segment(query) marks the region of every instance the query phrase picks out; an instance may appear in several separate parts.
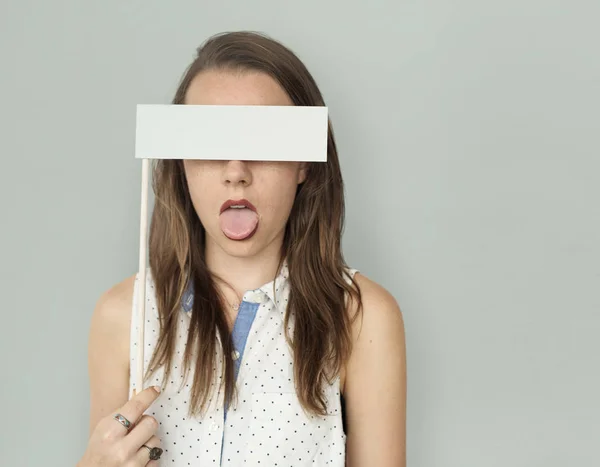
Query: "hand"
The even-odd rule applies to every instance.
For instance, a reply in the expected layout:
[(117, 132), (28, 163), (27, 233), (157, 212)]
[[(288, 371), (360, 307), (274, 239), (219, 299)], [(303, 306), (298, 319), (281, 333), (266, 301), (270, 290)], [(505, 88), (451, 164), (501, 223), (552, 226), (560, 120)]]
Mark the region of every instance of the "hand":
[[(87, 448), (77, 467), (129, 467), (158, 466), (158, 461), (150, 459), (150, 450), (143, 446), (145, 445), (151, 448), (159, 448), (160, 441), (155, 435), (159, 423), (153, 417), (143, 414), (157, 398), (159, 394), (159, 389), (151, 387), (142, 391), (117, 410), (101, 420), (96, 427), (90, 437)], [(121, 423), (112, 417), (118, 413), (131, 423), (129, 430)]]

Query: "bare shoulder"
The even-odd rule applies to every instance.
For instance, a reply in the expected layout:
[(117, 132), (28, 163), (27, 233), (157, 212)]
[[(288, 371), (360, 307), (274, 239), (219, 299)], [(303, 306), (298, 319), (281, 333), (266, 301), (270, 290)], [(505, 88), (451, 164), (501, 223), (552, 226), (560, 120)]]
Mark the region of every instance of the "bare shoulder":
[(97, 301), (92, 315), (89, 339), (89, 352), (100, 351), (104, 351), (104, 347), (110, 345), (117, 345), (128, 344), (129, 337), (133, 294), (136, 275), (133, 275), (117, 283), (101, 294)]
[(136, 275), (132, 275), (109, 288), (100, 295), (93, 311), (89, 333), (88, 346), (88, 369), (90, 384), (90, 429), (92, 430), (100, 419), (119, 406), (128, 399), (129, 373), (129, 345), (131, 314), (134, 288)]
[(120, 321), (124, 321), (129, 319), (132, 305), (134, 287), (136, 275), (134, 274), (115, 284), (101, 294), (97, 301), (94, 311), (94, 319), (113, 324)]
[(106, 352), (108, 347), (115, 345), (122, 350), (126, 345), (128, 350), (133, 295), (135, 280), (135, 274), (112, 286), (101, 294), (97, 301), (93, 312), (90, 329), (89, 344), (90, 357), (95, 357), (94, 352), (98, 351), (102, 352)]
[[(360, 314), (353, 327), (353, 332), (355, 343), (360, 342), (368, 338), (375, 336), (382, 338), (389, 338), (404, 339), (404, 325), (402, 313), (399, 305), (395, 297), (386, 289), (382, 286), (361, 273), (357, 272), (355, 275), (355, 280), (361, 291), (362, 305), (362, 309)], [(351, 303), (351, 313), (355, 314), (357, 310), (357, 303)]]
[[(353, 347), (347, 363), (344, 385), (342, 389), (346, 401), (347, 417), (347, 465), (354, 467), (376, 465), (380, 467), (405, 466), (406, 394), (406, 367), (405, 336), (403, 316), (397, 301), (391, 293), (379, 284), (357, 272), (355, 279), (361, 291), (362, 301), (362, 311), (352, 325)], [(351, 303), (350, 311), (356, 311), (357, 303)]]

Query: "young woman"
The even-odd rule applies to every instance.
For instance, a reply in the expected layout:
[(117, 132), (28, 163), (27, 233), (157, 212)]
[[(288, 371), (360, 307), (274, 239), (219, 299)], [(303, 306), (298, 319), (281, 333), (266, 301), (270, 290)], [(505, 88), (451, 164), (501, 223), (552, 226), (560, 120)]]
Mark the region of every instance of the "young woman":
[[(159, 160), (154, 171), (155, 208), (151, 219), (145, 331), (145, 388), (135, 388), (134, 370), (137, 356), (136, 301), (137, 275), (112, 287), (100, 299), (93, 315), (89, 348), (91, 396), (91, 437), (79, 467), (108, 466), (299, 466), (404, 467), (406, 387), (404, 328), (401, 312), (394, 298), (383, 288), (345, 264), (341, 249), (344, 209), (343, 183), (333, 132), (329, 127), (327, 163)], [(205, 42), (183, 77), (174, 99), (174, 104), (325, 106), (319, 88), (301, 61), (287, 48), (268, 37), (254, 33), (241, 32), (216, 35)]]

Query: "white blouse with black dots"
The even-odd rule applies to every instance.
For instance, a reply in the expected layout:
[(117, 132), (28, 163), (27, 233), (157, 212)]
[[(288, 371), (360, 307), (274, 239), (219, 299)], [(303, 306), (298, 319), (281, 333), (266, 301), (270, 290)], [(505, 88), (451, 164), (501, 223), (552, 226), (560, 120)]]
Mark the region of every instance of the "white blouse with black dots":
[[(192, 374), (183, 382), (182, 364), (175, 364), (170, 378), (159, 397), (146, 413), (156, 418), (159, 423), (158, 435), (164, 452), (159, 462), (161, 466), (185, 467), (236, 466), (323, 466), (344, 467), (346, 435), (343, 430), (339, 378), (325, 388), (328, 416), (315, 416), (305, 413), (295, 392), (293, 372), (293, 359), (284, 335), (284, 318), (289, 292), (287, 268), (285, 264), (275, 281), (244, 294), (233, 329), (234, 354), (238, 395), (237, 403), (228, 410), (224, 407), (223, 394), (216, 391), (210, 400), (209, 409), (203, 417), (188, 417), (188, 407)], [(146, 369), (158, 338), (159, 324), (152, 276), (148, 269), (146, 291), (144, 368)], [(188, 290), (182, 304), (176, 347), (176, 356), (183, 357), (194, 291)], [(130, 353), (130, 369), (137, 369), (137, 283), (136, 279), (133, 301)], [(159, 369), (145, 386), (162, 384), (163, 371)], [(135, 388), (135, 374), (131, 370), (130, 395)], [(221, 378), (221, 366), (216, 366), (217, 381)], [(218, 344), (217, 358), (221, 362), (222, 354)], [(350, 278), (357, 271), (353, 269), (348, 271)]]

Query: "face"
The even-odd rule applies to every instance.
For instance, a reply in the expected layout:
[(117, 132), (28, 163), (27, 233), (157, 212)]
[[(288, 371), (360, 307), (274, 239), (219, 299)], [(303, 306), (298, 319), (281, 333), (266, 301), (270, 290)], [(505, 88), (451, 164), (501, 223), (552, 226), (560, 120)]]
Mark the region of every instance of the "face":
[[(298, 185), (306, 179), (306, 163), (281, 161), (272, 162), (232, 160), (228, 161), (184, 160), (184, 167), (192, 202), (206, 232), (207, 248), (219, 249), (231, 256), (242, 257), (254, 256), (268, 249), (278, 254), (283, 239), (284, 231), (293, 203)], [(195, 76), (186, 94), (185, 105), (293, 105), (288, 95), (273, 78), (265, 74), (255, 72), (207, 71)]]

